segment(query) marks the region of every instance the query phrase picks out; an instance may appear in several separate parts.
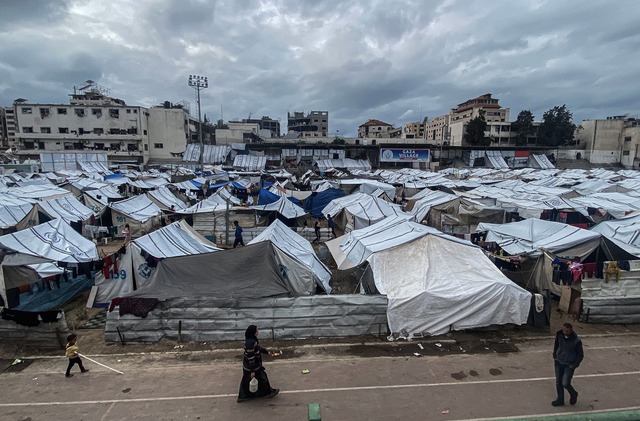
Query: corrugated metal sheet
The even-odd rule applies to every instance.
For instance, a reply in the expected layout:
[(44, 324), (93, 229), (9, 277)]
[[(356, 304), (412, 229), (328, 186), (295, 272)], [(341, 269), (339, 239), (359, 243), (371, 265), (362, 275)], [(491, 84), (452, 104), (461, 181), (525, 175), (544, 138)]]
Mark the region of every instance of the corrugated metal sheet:
[(119, 316), (117, 309), (108, 314), (105, 330), (105, 342), (116, 343), (120, 340), (116, 327), (123, 334), (127, 343), (141, 343), (155, 342), (163, 338), (177, 339), (179, 322), (182, 322), (181, 338), (185, 341), (243, 340), (246, 327), (259, 321), (259, 327), (263, 336), (275, 339), (288, 339), (318, 337), (342, 337), (368, 334), (387, 335), (387, 298), (380, 295), (317, 295), (303, 297), (241, 300), (206, 299), (192, 300), (178, 298), (161, 303), (145, 319), (130, 315)]

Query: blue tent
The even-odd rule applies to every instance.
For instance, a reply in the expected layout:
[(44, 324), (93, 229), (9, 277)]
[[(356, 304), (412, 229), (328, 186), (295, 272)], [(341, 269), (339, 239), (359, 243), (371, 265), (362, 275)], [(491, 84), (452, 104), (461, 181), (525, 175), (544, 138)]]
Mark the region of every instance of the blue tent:
[[(258, 205), (264, 205), (269, 204), (275, 202), (281, 197), (263, 188), (260, 188), (258, 196)], [(299, 206), (302, 207), (302, 202), (298, 199), (294, 197), (287, 197), (287, 199)]]
[(319, 219), (325, 217), (322, 213), (322, 209), (327, 205), (333, 200), (344, 196), (345, 194), (341, 189), (335, 189), (331, 188), (320, 192), (315, 192), (305, 199), (304, 208), (305, 211), (309, 212), (312, 217)]

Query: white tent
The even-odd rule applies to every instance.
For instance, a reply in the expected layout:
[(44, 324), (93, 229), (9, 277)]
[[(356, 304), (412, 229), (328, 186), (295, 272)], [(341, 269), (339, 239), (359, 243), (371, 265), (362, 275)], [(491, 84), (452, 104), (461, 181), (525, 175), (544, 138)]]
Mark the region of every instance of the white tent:
[(37, 202), (29, 213), (17, 226), (19, 230), (42, 223), (41, 214), (46, 215), (44, 220), (59, 219), (64, 220), (67, 224), (76, 223), (83, 223), (89, 220), (94, 213), (93, 210), (84, 205), (73, 196), (69, 196)]
[(322, 215), (331, 215), (337, 227), (346, 232), (356, 229), (363, 228), (374, 224), (389, 216), (401, 216), (405, 215), (400, 206), (392, 204), (381, 199), (376, 198), (364, 193), (355, 193), (348, 196), (332, 200), (322, 211)]
[(209, 253), (221, 250), (196, 232), (184, 221), (178, 221), (135, 240), (125, 248), (125, 253), (119, 253), (114, 266), (117, 270), (110, 268), (97, 274), (95, 278), (95, 284), (97, 288), (94, 304), (103, 305), (108, 304), (112, 298), (125, 296), (134, 291), (134, 282), (138, 288), (146, 284), (148, 279), (153, 273), (155, 268), (150, 266), (148, 261), (143, 255), (142, 251), (156, 259)]
[[(0, 236), (0, 248), (7, 252), (2, 262), (2, 266), (21, 266), (52, 262), (80, 263), (93, 261), (99, 259), (95, 244), (83, 237), (59, 218), (18, 232)], [(4, 270), (0, 266), (0, 291), (6, 304), (7, 302), (6, 289), (20, 286), (15, 284), (16, 280), (4, 277)]]
[(264, 241), (271, 241), (276, 247), (280, 249), (292, 258), (297, 260), (313, 272), (316, 284), (322, 287), (328, 293), (332, 292), (329, 283), (332, 274), (331, 270), (324, 265), (317, 256), (310, 242), (292, 230), (279, 220), (276, 220), (257, 236), (251, 240), (248, 244), (253, 244)]
[(160, 216), (163, 211), (145, 195), (139, 195), (132, 198), (109, 204), (112, 211), (112, 222), (114, 226), (118, 226), (120, 233), (125, 224), (130, 224), (131, 232), (132, 236), (138, 236), (146, 234), (154, 227), (160, 225)]
[(591, 231), (599, 233), (614, 243), (619, 247), (631, 254), (640, 258), (640, 212), (635, 212), (619, 219), (604, 221), (591, 228)]
[(406, 331), (410, 335), (418, 333), (436, 335), (452, 331), (506, 323), (525, 324), (528, 317), (531, 295), (504, 276), (486, 256), (482, 250), (468, 242), (452, 237), (416, 223), (391, 218), (367, 229), (362, 233), (354, 232), (339, 246), (353, 265), (368, 260), (376, 289), (388, 298), (388, 321), (392, 332)]
[(23, 220), (29, 212), (30, 212), (34, 205), (30, 204), (24, 204), (22, 205), (12, 205), (4, 206), (0, 207), (0, 233), (6, 231), (16, 226), (19, 222)]
[(479, 224), (476, 231), (480, 232), (487, 231), (486, 242), (495, 242), (510, 255), (517, 255), (540, 256), (543, 250), (555, 253), (571, 250), (572, 256), (587, 256), (600, 245), (600, 234), (562, 223), (536, 219), (527, 219), (521, 221), (504, 224)]
[(265, 205), (251, 206), (251, 208), (257, 211), (270, 212), (275, 212), (279, 214), (288, 219), (292, 219), (302, 217), (307, 213), (302, 208), (294, 203), (283, 196), (282, 196), (276, 201)]
[(170, 189), (165, 186), (152, 190), (146, 193), (149, 199), (158, 205), (161, 209), (166, 210), (170, 210), (173, 205), (173, 210), (181, 210), (187, 208), (186, 204), (172, 193)]

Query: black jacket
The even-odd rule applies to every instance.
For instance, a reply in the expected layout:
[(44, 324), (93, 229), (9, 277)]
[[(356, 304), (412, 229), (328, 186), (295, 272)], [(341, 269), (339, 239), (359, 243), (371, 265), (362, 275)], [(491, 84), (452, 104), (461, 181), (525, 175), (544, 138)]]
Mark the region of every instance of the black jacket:
[(584, 357), (582, 342), (581, 341), (575, 332), (574, 332), (566, 339), (561, 329), (556, 334), (553, 355), (554, 360), (558, 361), (559, 363), (575, 367), (578, 367), (582, 361)]

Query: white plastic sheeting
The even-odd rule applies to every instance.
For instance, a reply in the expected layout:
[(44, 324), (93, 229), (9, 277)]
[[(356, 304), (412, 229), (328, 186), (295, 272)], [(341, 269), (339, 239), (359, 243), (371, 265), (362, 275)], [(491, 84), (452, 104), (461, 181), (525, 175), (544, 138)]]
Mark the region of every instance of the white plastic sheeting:
[(549, 161), (546, 155), (542, 154), (531, 154), (529, 161), (529, 166), (535, 168), (548, 169), (552, 169), (556, 167)]
[(345, 212), (344, 218), (346, 222), (345, 228), (358, 229), (372, 225), (380, 221), (389, 216), (402, 216), (407, 215), (401, 209), (401, 207), (363, 193), (355, 193), (348, 196), (332, 200), (322, 211), (322, 215), (331, 215), (334, 219), (336, 223), (340, 222), (337, 217), (340, 213)]
[(343, 159), (318, 159), (316, 162), (319, 171), (326, 171), (334, 169), (359, 170), (371, 171), (371, 164), (366, 160), (356, 160), (348, 158)]
[(417, 333), (432, 335), (444, 334), (452, 330), (460, 330), (511, 323), (520, 325), (527, 322), (531, 299), (531, 294), (511, 281), (488, 259), (480, 248), (435, 235), (425, 235), (413, 241), (370, 255), (369, 261), (377, 290), (388, 297), (388, 322), (392, 332), (406, 331), (410, 335)]
[(33, 206), (32, 204), (24, 204), (22, 205), (14, 205), (4, 206), (0, 207), (0, 229), (7, 229), (16, 226), (20, 221), (24, 219), (27, 214), (32, 210)]
[[(231, 149), (230, 145), (204, 145), (203, 163), (210, 164), (219, 164), (225, 162)], [(199, 162), (200, 156), (200, 144), (188, 144), (183, 155), (183, 161), (190, 162)]]
[(187, 208), (186, 204), (172, 193), (170, 189), (164, 186), (151, 191), (147, 192), (147, 196), (162, 209), (169, 210), (173, 206), (174, 210), (179, 210)]
[(59, 218), (64, 220), (66, 222), (83, 222), (89, 220), (94, 213), (93, 210), (84, 205), (74, 197), (66, 197), (44, 201), (35, 204), (43, 211), (53, 219)]
[(263, 156), (243, 155), (236, 155), (233, 163), (233, 167), (239, 169), (246, 171), (257, 171), (264, 170), (267, 162), (267, 157)]
[(500, 151), (491, 151), (487, 150), (486, 153), (486, 157), (489, 162), (493, 168), (500, 169), (508, 169), (509, 167), (503, 157)]
[(365, 262), (373, 253), (395, 247), (429, 234), (448, 236), (431, 227), (407, 221), (407, 217), (393, 216), (385, 219), (371, 226), (349, 232), (344, 236), (331, 240), (326, 243), (337, 265), (339, 270), (346, 270), (357, 266)]
[(268, 212), (270, 211), (278, 213), (286, 218), (291, 219), (301, 217), (307, 213), (301, 207), (295, 204), (284, 196), (281, 196), (278, 200), (272, 203), (264, 205), (252, 206), (251, 205), (251, 209), (258, 211), (263, 211)]
[(599, 233), (613, 242), (622, 249), (635, 256), (640, 257), (640, 213), (636, 212), (623, 218), (615, 220), (604, 221), (591, 228), (591, 231)]
[(358, 186), (358, 192), (374, 195), (373, 193), (377, 191), (382, 190), (387, 196), (391, 200), (395, 199), (396, 188), (392, 185), (374, 180), (364, 179), (348, 179), (344, 180), (340, 180), (340, 186)]
[(572, 256), (586, 256), (600, 245), (601, 234), (562, 223), (535, 219), (527, 219), (521, 221), (504, 224), (479, 224), (476, 230), (478, 232), (487, 231), (486, 242), (497, 242), (510, 255), (540, 256), (543, 250), (556, 253), (572, 249)]
[(332, 275), (331, 270), (324, 265), (317, 256), (310, 242), (292, 230), (279, 220), (275, 220), (274, 222), (257, 236), (251, 240), (248, 244), (253, 244), (264, 241), (270, 241), (277, 247), (294, 259), (298, 260), (313, 272), (316, 278), (316, 283), (324, 289), (327, 294), (331, 293), (331, 287), (328, 285)]
[(161, 214), (161, 209), (147, 197), (144, 195), (139, 195), (134, 197), (110, 204), (111, 209), (139, 222), (144, 222), (152, 218)]
[(28, 257), (36, 258), (34, 264), (45, 261), (75, 263), (94, 261), (99, 259), (95, 244), (81, 235), (59, 218), (15, 233), (0, 236), (0, 247)]
[(135, 239), (134, 243), (149, 254), (157, 258), (163, 258), (206, 253), (222, 250), (193, 230), (185, 221), (178, 221), (144, 236)]
[(68, 196), (72, 196), (72, 193), (65, 189), (52, 185), (30, 185), (32, 186), (16, 187), (8, 189), (4, 189), (0, 192), (8, 196), (25, 200), (33, 199), (38, 200), (45, 200)]

